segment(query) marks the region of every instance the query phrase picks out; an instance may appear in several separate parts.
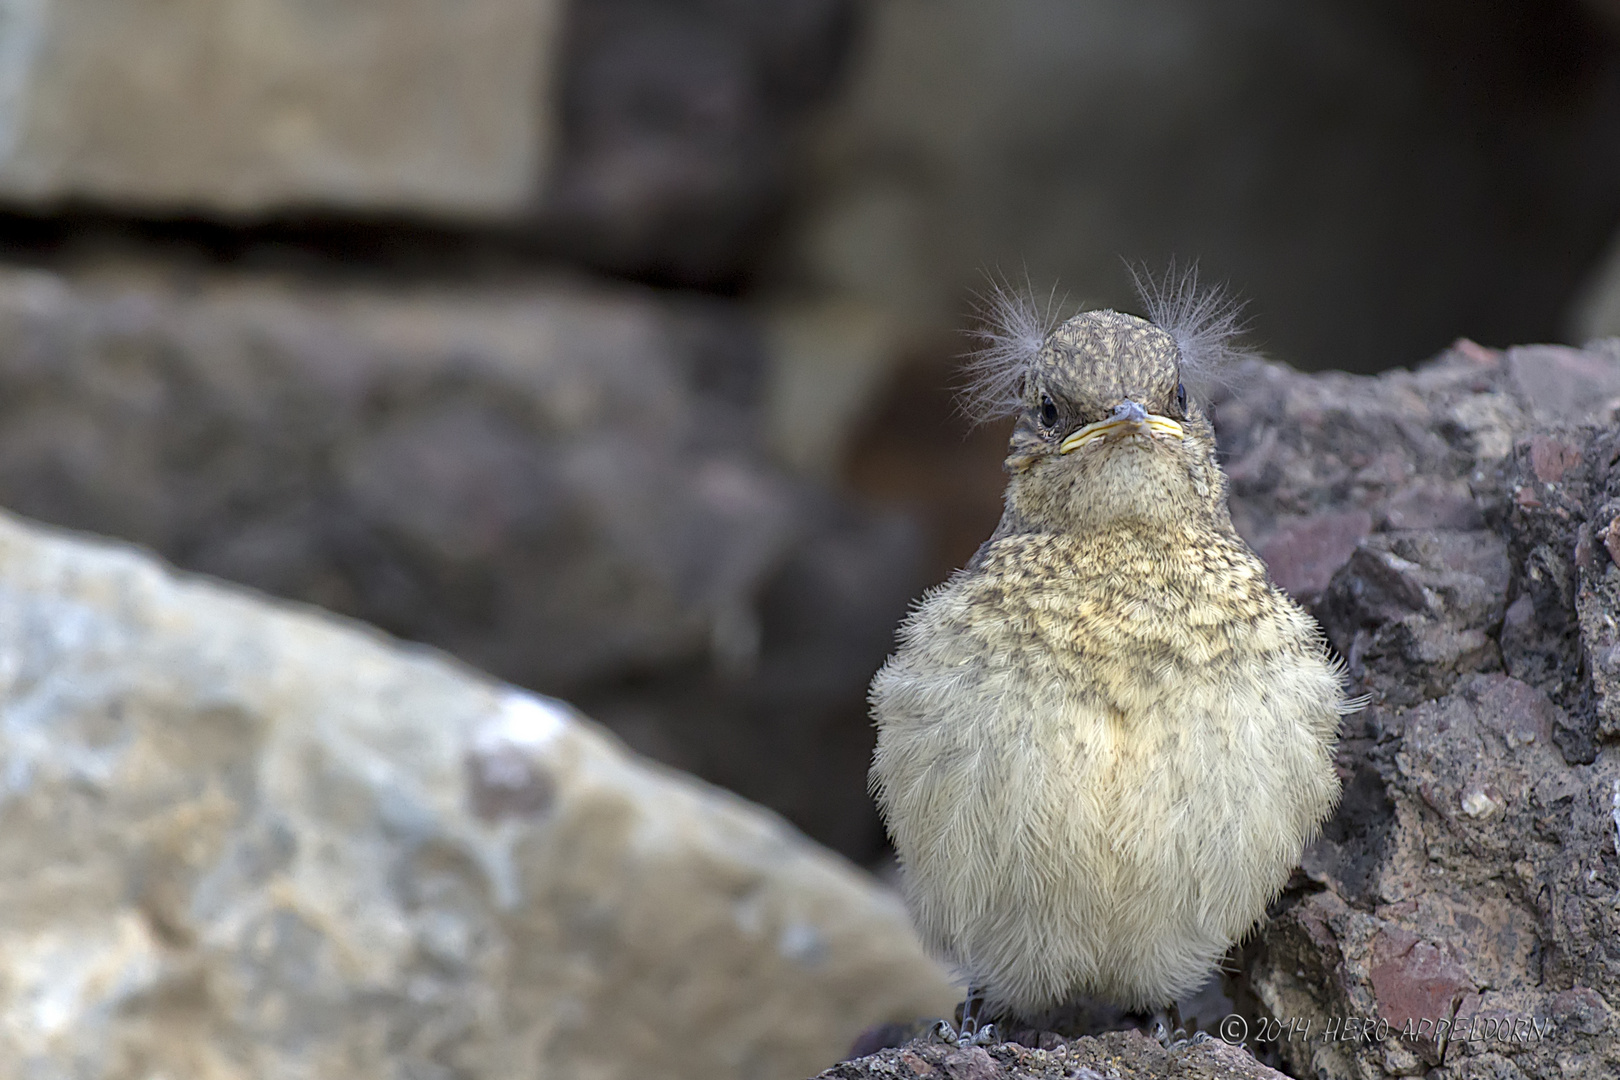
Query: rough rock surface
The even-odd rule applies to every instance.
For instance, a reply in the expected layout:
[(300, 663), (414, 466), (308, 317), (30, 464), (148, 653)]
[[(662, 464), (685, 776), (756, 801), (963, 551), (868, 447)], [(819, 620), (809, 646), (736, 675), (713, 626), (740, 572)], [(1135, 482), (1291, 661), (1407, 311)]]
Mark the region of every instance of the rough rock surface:
[(881, 839), (863, 784), (871, 734), (862, 708), (865, 685), (914, 586), (914, 541), (903, 521), (863, 512), (765, 465), (758, 430), (760, 347), (751, 324), (727, 304), (543, 282), (500, 290), (284, 287), (266, 279), (170, 283), (141, 274), (90, 283), (37, 273), (0, 272), (0, 503), (36, 519), (139, 541), (184, 566), (364, 619), (522, 685), (577, 700), (644, 750), (778, 808), (816, 836), (859, 858), (871, 857)]
[(534, 204), (548, 149), (551, 112), (547, 107), (563, 6), (560, 0), (347, 0), (333, 5), (266, 0), (101, 3), (96, 0), (33, 0), (0, 8), (0, 198), (39, 207), (86, 199), (143, 212), (260, 215), (277, 210), (322, 208), (489, 219), (512, 218)]
[(953, 993), (913, 940), (897, 899), (766, 812), (636, 759), (561, 703), (504, 687), (422, 649), (402, 648), (358, 626), (175, 574), (133, 549), (46, 533), (0, 517), (0, 1075), (48, 1080), (171, 1077), (277, 1078), (799, 1077), (828, 1065), (864, 1025), (944, 1010)]
[(1339, 764), (1347, 783), (1344, 803), (1246, 960), (1241, 985), (1285, 1031), (1253, 1025), (1253, 1045), (1302, 1077), (1601, 1077), (1620, 1069), (1620, 856), (1619, 542), (1620, 488), (1620, 350), (1603, 343), (1586, 352), (1547, 346), (1494, 351), (1462, 342), (1430, 365), (1369, 379), (1254, 368), (1217, 405), (1238, 519), (1271, 560), (1277, 579), (1311, 602), (1370, 705), (1347, 720)]
[(1029, 1048), (1014, 1042), (986, 1047), (959, 1048), (934, 1041), (919, 1041), (826, 1070), (817, 1080), (1009, 1080), (1284, 1080), (1283, 1075), (1260, 1063), (1239, 1048), (1214, 1040), (1168, 1049), (1138, 1032), (1129, 1030), (1069, 1041), (1050, 1040), (1046, 1048)]

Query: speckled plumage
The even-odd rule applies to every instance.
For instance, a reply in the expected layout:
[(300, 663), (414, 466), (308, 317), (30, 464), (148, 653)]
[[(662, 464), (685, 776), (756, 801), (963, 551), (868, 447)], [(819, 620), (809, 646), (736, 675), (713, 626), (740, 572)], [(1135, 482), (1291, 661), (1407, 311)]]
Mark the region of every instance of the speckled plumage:
[[(1050, 334), (1022, 373), (1021, 410), (1006, 459), (1010, 478), (1002, 523), (966, 568), (925, 597), (901, 628), (899, 649), (874, 679), (870, 696), (879, 732), (871, 783), (901, 860), (908, 900), (922, 938), (982, 990), (991, 1011), (1031, 1019), (1082, 994), (1139, 1009), (1161, 1008), (1202, 981), (1229, 946), (1254, 926), (1339, 796), (1331, 756), (1344, 706), (1342, 678), (1311, 618), (1270, 583), (1263, 566), (1231, 526), (1210, 425), (1180, 390), (1180, 351), (1173, 335), (1139, 318), (1107, 311), (1082, 313)], [(1110, 416), (1125, 401), (1178, 423), (1181, 437), (1127, 434), (1060, 452), (1065, 436)]]

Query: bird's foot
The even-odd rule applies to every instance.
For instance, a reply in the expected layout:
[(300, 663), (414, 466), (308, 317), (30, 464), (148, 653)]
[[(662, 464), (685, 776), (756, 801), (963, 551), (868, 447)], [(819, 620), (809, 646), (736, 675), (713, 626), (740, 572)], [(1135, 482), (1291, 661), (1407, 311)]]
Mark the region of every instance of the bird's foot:
[(1158, 1042), (1168, 1050), (1176, 1051), (1211, 1041), (1212, 1037), (1207, 1032), (1195, 1031), (1189, 1034), (1184, 1028), (1177, 1028), (1172, 1032), (1167, 1032), (1155, 1025), (1155, 1036)]
[(1002, 1041), (993, 1023), (984, 1022), (983, 1015), (985, 1004), (982, 989), (970, 985), (965, 999), (956, 1012), (958, 1024), (954, 1026), (948, 1020), (941, 1020), (935, 1030), (936, 1037), (960, 1047), (991, 1045)]
[(993, 1045), (1002, 1041), (994, 1023), (979, 1024), (974, 1021), (964, 1021), (959, 1028), (947, 1020), (941, 1020), (936, 1024), (933, 1034), (935, 1038), (960, 1048)]
[(1173, 1004), (1166, 1008), (1155, 1010), (1152, 1016), (1150, 1028), (1151, 1035), (1160, 1045), (1169, 1050), (1178, 1050), (1210, 1041), (1211, 1037), (1208, 1033), (1200, 1031), (1188, 1032), (1182, 1025), (1178, 1007)]
[(1152, 1016), (1150, 1031), (1154, 1039), (1167, 1049), (1175, 1050), (1207, 1041), (1211, 1038), (1207, 1033), (1195, 1031), (1189, 1034), (1182, 1025), (1178, 1008), (1173, 1004), (1166, 1008), (1155, 1010)]

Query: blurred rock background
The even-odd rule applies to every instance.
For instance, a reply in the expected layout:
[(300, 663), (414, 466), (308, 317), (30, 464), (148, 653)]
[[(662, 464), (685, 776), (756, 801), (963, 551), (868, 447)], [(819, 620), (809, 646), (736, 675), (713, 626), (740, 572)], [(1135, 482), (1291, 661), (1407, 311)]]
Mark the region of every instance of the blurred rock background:
[(863, 692), (910, 597), (964, 560), (998, 516), (1000, 430), (970, 432), (952, 410), (951, 366), (986, 271), (1078, 303), (1131, 305), (1123, 258), (1156, 267), (1191, 257), (1250, 300), (1256, 344), (1298, 367), (1373, 371), (1433, 355), (1460, 332), (1491, 345), (1620, 334), (1620, 17), (1606, 0), (1231, 1), (917, 0), (229, 0), (13, 0), (0, 11), (0, 506), (49, 522), (139, 541), (179, 564), (360, 618), (582, 707), (638, 749), (776, 808), (814, 837), (865, 864), (881, 859), (884, 842), (863, 787), (870, 739)]

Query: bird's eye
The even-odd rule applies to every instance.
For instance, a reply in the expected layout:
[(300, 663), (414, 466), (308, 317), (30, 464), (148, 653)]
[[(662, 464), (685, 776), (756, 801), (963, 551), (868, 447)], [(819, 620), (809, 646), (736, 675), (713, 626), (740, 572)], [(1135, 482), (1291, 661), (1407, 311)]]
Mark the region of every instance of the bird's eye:
[(1058, 417), (1057, 407), (1049, 396), (1043, 395), (1041, 399), (1039, 418), (1042, 426), (1050, 429), (1056, 425)]
[(1178, 382), (1176, 389), (1176, 399), (1178, 410), (1185, 417), (1187, 401), (1187, 395), (1184, 383)]

